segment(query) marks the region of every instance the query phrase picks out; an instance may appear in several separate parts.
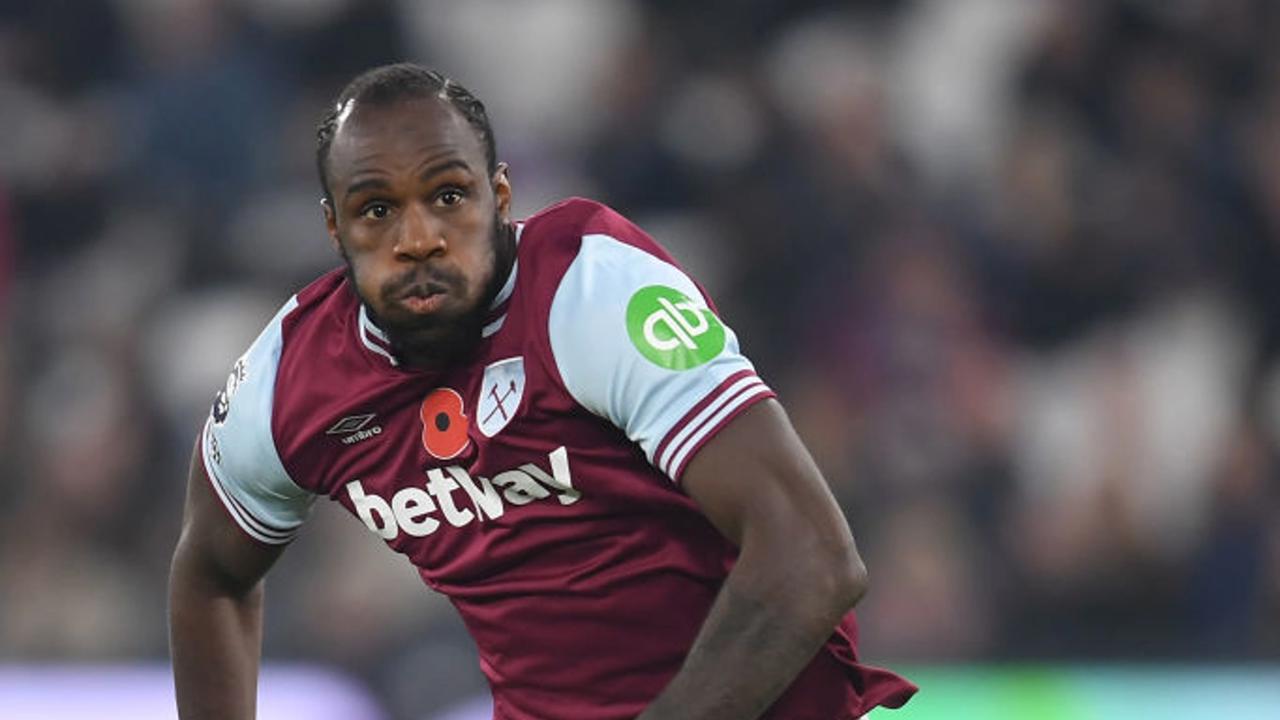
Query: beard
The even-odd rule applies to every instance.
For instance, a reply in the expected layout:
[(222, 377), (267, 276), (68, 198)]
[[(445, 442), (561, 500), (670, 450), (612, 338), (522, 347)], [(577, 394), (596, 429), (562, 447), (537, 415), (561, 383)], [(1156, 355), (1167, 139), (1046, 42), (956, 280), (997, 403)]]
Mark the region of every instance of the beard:
[[(344, 248), (339, 248), (345, 263), (348, 282), (363, 303), (370, 318), (386, 335), (397, 358), (408, 367), (437, 370), (466, 359), (480, 343), (485, 320), (491, 304), (505, 281), (514, 258), (514, 226), (503, 223), (495, 211), (491, 238), (493, 261), (482, 293), (473, 305), (457, 310), (441, 310), (426, 316), (407, 312), (397, 312), (396, 300), (411, 292), (445, 292), (454, 297), (463, 297), (469, 288), (465, 277), (458, 270), (421, 264), (383, 284), (378, 293), (381, 303), (374, 304), (356, 281), (353, 263)], [(376, 307), (390, 308), (387, 312), (378, 313)]]

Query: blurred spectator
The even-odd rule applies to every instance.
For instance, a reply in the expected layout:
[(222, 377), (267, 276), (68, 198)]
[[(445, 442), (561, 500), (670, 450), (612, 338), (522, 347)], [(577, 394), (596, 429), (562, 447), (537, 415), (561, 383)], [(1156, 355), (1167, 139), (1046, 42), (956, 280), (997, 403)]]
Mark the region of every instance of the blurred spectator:
[(10, 427), (12, 422), (8, 409), (12, 407), (10, 371), (14, 345), (10, 319), (13, 304), (15, 239), (10, 218), (9, 202), (3, 182), (0, 180), (0, 349), (0, 417), (0, 475), (9, 477), (13, 476)]

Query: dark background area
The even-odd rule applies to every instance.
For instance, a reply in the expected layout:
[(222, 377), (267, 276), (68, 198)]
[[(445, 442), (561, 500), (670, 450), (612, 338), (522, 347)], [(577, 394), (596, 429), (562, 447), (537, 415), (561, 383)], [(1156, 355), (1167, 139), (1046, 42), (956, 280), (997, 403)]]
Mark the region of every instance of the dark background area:
[[(217, 0), (0, 0), (0, 552), (0, 660), (60, 661), (165, 658), (164, 590), (192, 441), (227, 370), (285, 298), (337, 261), (324, 234), (313, 163), (314, 127), (343, 83), (370, 65), (405, 59), (431, 64), (469, 86), (488, 106), (522, 215), (570, 194), (611, 203), (668, 246), (709, 289), (765, 379), (777, 389), (847, 512), (871, 570), (872, 590), (860, 608), (863, 653), (875, 663), (1090, 660), (1246, 661), (1280, 657), (1280, 274), (1280, 5), (1262, 0), (750, 2)], [(472, 647), (451, 609), (354, 520), (323, 506), (268, 581), (267, 657), (322, 660), (363, 678), (400, 718), (483, 690)]]

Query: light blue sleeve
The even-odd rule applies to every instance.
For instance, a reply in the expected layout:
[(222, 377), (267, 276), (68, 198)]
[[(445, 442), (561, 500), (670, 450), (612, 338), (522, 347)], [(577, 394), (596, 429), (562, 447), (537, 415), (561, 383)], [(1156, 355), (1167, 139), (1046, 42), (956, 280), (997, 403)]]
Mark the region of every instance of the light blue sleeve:
[(202, 433), (201, 450), (204, 467), (215, 491), (233, 519), (248, 535), (265, 544), (284, 544), (293, 539), (308, 514), (314, 495), (298, 487), (289, 476), (280, 459), (271, 429), (275, 384), (283, 343), (281, 325), (285, 316), (298, 305), (295, 297), (284, 305), (246, 352), (235, 362), (224, 387), (218, 392)]
[(716, 316), (693, 281), (677, 267), (641, 249), (605, 234), (584, 235), (581, 247), (558, 286), (549, 314), (549, 335), (553, 357), (567, 390), (580, 405), (613, 423), (642, 448), (651, 463), (676, 480), (690, 456), (730, 418), (753, 402), (773, 394), (755, 373), (752, 364), (741, 354), (735, 333)]

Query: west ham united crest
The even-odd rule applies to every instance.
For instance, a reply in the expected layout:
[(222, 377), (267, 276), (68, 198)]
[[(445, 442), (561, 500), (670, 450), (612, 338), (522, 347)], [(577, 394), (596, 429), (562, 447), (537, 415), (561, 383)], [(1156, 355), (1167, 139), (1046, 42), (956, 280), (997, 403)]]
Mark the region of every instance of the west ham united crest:
[(522, 357), (514, 357), (495, 362), (485, 368), (477, 404), (476, 421), (481, 432), (487, 437), (492, 437), (502, 430), (516, 414), (522, 398), (525, 385), (525, 371)]

